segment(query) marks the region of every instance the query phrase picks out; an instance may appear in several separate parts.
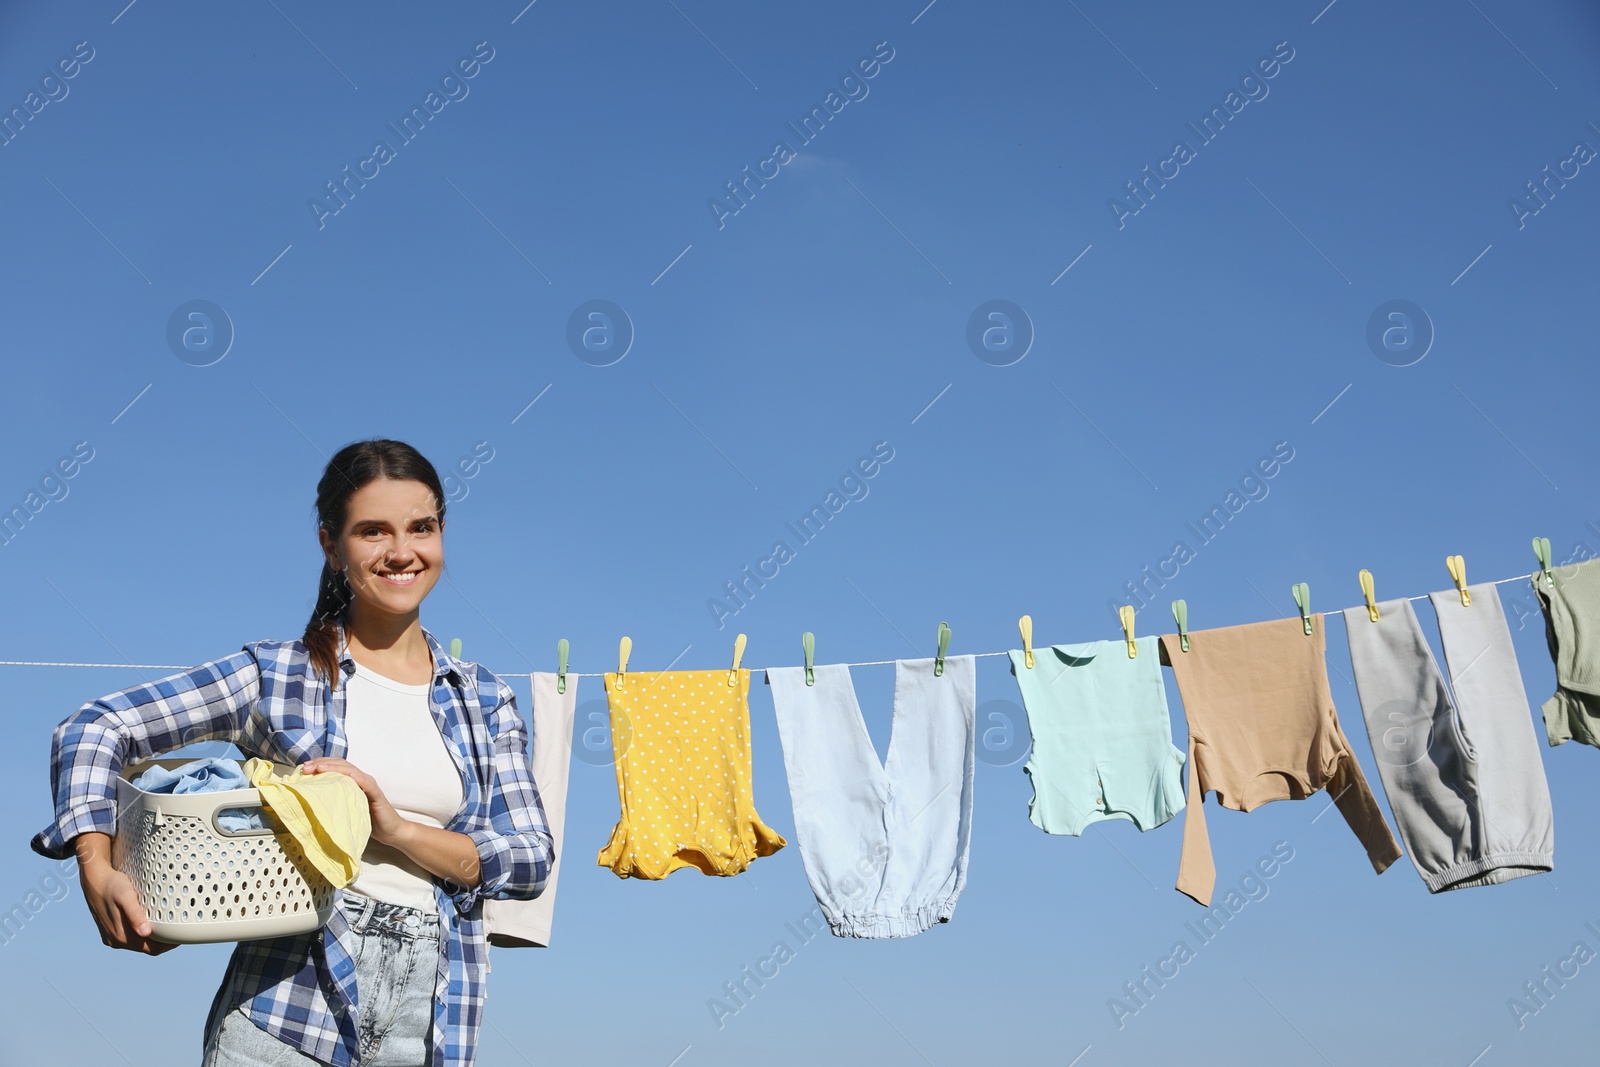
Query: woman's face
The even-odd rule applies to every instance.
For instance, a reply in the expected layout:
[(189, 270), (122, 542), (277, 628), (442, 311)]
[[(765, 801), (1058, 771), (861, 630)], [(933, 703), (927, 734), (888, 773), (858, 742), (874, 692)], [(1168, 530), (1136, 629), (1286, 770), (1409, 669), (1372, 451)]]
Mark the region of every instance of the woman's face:
[(344, 570), (353, 594), (352, 610), (399, 615), (414, 613), (437, 580), (443, 561), (442, 527), (437, 513), (438, 503), (430, 489), (419, 481), (378, 478), (359, 489), (349, 499), (345, 526), (336, 538), (322, 530), (319, 534), (328, 562), (336, 570)]

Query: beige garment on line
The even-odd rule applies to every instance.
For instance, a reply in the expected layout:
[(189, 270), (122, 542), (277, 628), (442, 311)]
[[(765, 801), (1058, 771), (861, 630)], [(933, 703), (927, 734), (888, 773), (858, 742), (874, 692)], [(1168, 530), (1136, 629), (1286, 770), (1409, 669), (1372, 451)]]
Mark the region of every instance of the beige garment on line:
[(568, 673), (565, 694), (557, 692), (557, 673), (535, 672), (532, 676), (532, 741), (531, 768), (554, 842), (554, 858), (546, 884), (539, 896), (527, 901), (489, 899), (484, 903), (484, 915), (491, 947), (549, 947), (555, 898), (563, 848), (565, 809), (568, 789), (578, 676)]
[(1207, 791), (1214, 792), (1222, 807), (1247, 812), (1274, 800), (1305, 799), (1324, 787), (1365, 849), (1376, 872), (1381, 873), (1402, 855), (1339, 724), (1326, 671), (1324, 618), (1320, 613), (1311, 616), (1313, 633), (1306, 636), (1300, 616), (1189, 633), (1190, 652), (1184, 653), (1177, 634), (1162, 635), (1163, 653), (1173, 669), (1189, 726), (1187, 797), (1182, 852), (1176, 889), (1209, 907), (1216, 876), (1202, 802)]

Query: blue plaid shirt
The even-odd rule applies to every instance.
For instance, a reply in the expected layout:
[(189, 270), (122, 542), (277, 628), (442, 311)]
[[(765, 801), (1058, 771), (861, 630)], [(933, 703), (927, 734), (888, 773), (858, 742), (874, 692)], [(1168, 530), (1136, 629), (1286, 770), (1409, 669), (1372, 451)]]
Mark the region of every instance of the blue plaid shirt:
[[(86, 831), (116, 833), (115, 780), (123, 767), (194, 742), (230, 741), (246, 754), (293, 766), (315, 757), (345, 757), (344, 706), (347, 683), (332, 690), (313, 669), (305, 644), (297, 640), (250, 642), (241, 652), (89, 702), (54, 731), (51, 770), (56, 819), (32, 840), (33, 850), (57, 860), (71, 854), (71, 839)], [(435, 721), (462, 776), (464, 805), (446, 828), (468, 835), (478, 847), (481, 881), (469, 890), (434, 878), (435, 896), (442, 920), (431, 1042), (433, 1067), (471, 1067), (485, 1005), (488, 944), (481, 902), (486, 898), (526, 900), (542, 892), (554, 859), (553, 841), (531, 771), (527, 731), (510, 687), (481, 665), (454, 659), (423, 629), (434, 663), (431, 703)], [(325, 927), (313, 933), (238, 943), (211, 1008), (209, 1021), (243, 1003), (254, 1023), (305, 1054), (336, 1067), (360, 1067), (352, 933), (338, 907)], [(338, 664), (345, 680), (354, 667), (341, 629)]]

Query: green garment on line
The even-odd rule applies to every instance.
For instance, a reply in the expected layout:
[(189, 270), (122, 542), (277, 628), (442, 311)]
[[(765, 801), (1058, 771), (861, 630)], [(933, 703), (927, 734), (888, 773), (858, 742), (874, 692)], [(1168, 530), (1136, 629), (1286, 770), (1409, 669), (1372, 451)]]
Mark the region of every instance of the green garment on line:
[(1556, 669), (1558, 689), (1542, 706), (1548, 742), (1553, 747), (1571, 739), (1600, 748), (1600, 560), (1592, 560), (1552, 568), (1553, 582), (1540, 571), (1530, 579), (1545, 616), (1547, 640)]

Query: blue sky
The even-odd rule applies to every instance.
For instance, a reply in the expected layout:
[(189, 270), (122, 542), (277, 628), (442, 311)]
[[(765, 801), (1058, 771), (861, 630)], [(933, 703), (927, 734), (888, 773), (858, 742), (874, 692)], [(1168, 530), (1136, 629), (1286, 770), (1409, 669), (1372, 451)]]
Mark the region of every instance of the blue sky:
[[(1527, 574), (1532, 536), (1549, 536), (1559, 557), (1600, 552), (1593, 421), (1600, 15), (1582, 3), (1241, 3), (1191, 12), (1153, 5), (814, 4), (761, 8), (694, 2), (319, 8), (292, 0), (201, 6), (118, 1), (8, 6), (0, 17), (0, 177), (6, 416), (0, 423), (0, 505), (29, 512), (0, 549), (0, 659), (189, 665), (304, 628), (319, 567), (310, 503), (325, 457), (368, 435), (407, 439), (443, 469), (491, 454), (450, 489), (447, 578), (424, 605), (423, 624), (501, 672), (553, 669), (561, 637), (577, 671), (610, 670), (626, 633), (636, 669), (725, 666), (742, 631), (748, 666), (799, 662), (801, 631), (815, 631), (819, 663), (930, 656), (941, 619), (957, 653), (1005, 651), (1031, 612), (1038, 644), (1113, 637), (1127, 585), (1166, 568), (1138, 631), (1171, 630), (1168, 601), (1185, 597), (1195, 629), (1293, 614), (1290, 584), (1307, 581), (1316, 611), (1358, 604), (1357, 569), (1373, 570), (1380, 599), (1449, 587), (1443, 557), (1462, 553), (1471, 582)], [(951, 923), (904, 942), (810, 941), (720, 1030), (706, 1005), (813, 905), (794, 845), (734, 878), (625, 882), (592, 863), (618, 812), (604, 758), (574, 761), (554, 947), (496, 954), (481, 1063), (805, 1063), (1132, 1062), (1533, 1063), (1592, 1050), (1600, 974), (1587, 965), (1519, 1029), (1506, 1003), (1584, 942), (1600, 952), (1600, 842), (1586, 820), (1600, 752), (1542, 743), (1559, 831), (1554, 874), (1431, 898), (1407, 859), (1376, 878), (1351, 833), (1314, 801), (1209, 815), (1221, 886), (1285, 841), (1294, 857), (1229, 927), (1119, 1030), (1106, 1002), (1169, 951), (1201, 909), (1173, 890), (1181, 828), (1100, 824), (1076, 841), (1031, 826), (1020, 750), (991, 751), (979, 766), (969, 882)], [(1, 904), (47, 901), (0, 950), (0, 1061), (155, 1064), (193, 1053), (227, 950), (188, 947), (154, 960), (103, 949), (74, 883), (66, 895), (25, 842), (48, 818), (48, 731), (83, 702), (160, 671), (2, 666), (14, 736), (0, 753)], [(781, 751), (765, 686), (752, 696), (756, 806), (793, 840)], [(1501, 586), (1532, 710), (1550, 695), (1554, 675), (1526, 583)], [(882, 441), (892, 456), (803, 547), (784, 532)], [(1340, 621), (1329, 620), (1329, 672), (1346, 732), (1375, 780)], [(978, 661), (984, 727), (1024, 726), (1003, 658)], [(731, 616), (710, 604), (783, 539), (798, 551)], [(855, 670), (873, 742), (887, 744), (892, 669)], [(632, 344), (569, 344), (569, 321), (594, 300), (621, 310), (591, 324)], [(1204, 544), (1188, 528), (1237, 488), (1236, 513)], [(1245, 479), (1275, 449), (1293, 456), (1267, 480)], [(601, 708), (598, 679), (582, 680), (581, 714)]]

